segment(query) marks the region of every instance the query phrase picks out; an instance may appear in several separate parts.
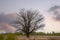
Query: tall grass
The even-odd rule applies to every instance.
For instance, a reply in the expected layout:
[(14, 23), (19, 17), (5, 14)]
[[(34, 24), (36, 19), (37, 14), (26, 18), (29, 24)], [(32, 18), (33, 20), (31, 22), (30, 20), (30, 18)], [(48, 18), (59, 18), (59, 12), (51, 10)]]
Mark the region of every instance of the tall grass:
[(17, 40), (17, 35), (10, 33), (6, 34), (0, 34), (0, 40)]
[(4, 40), (4, 34), (0, 34), (0, 40)]
[(17, 40), (17, 38), (15, 34), (7, 34), (6, 38), (7, 36), (6, 40)]

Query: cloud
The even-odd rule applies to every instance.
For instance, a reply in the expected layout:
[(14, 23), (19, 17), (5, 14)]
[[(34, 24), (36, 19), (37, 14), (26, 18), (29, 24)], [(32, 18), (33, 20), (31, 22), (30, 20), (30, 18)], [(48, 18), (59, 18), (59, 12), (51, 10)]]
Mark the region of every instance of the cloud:
[(16, 15), (14, 14), (7, 14), (1, 13), (0, 16), (0, 23), (3, 22), (9, 23), (10, 22), (15, 20), (16, 19)]
[(9, 32), (13, 32), (11, 33), (15, 32), (16, 28), (15, 28), (7, 23), (0, 23), (0, 30), (2, 30), (8, 33)]
[(48, 10), (51, 11), (53, 11), (57, 9), (60, 9), (60, 6), (56, 5), (52, 7)]
[(15, 15), (17, 14), (11, 13), (13, 14), (9, 14), (1, 13), (0, 16), (0, 28), (1, 32), (2, 30), (6, 32), (13, 32), (17, 29), (10, 24), (12, 21), (15, 21), (17, 16)]
[(56, 6), (51, 7), (48, 11), (52, 14), (53, 19), (58, 20), (56, 21), (60, 21), (60, 6), (54, 5)]
[(44, 32), (54, 32), (52, 31), (56, 32), (60, 32), (60, 22), (58, 22), (54, 20), (53, 20), (51, 16), (49, 16), (45, 18), (45, 23)]

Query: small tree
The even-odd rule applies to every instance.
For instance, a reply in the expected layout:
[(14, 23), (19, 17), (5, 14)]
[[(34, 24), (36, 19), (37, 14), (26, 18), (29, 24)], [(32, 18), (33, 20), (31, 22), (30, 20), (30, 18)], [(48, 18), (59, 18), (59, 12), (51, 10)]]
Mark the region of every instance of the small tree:
[(16, 30), (20, 30), (21, 33), (21, 31), (26, 34), (27, 38), (28, 37), (31, 35), (29, 34), (37, 30), (42, 27), (44, 27), (44, 25), (42, 21), (43, 21), (44, 17), (40, 14), (39, 13), (37, 10), (29, 10), (21, 9), (19, 13), (18, 12), (17, 16), (18, 14), (17, 21), (13, 22), (16, 24), (13, 25), (17, 26), (18, 29)]

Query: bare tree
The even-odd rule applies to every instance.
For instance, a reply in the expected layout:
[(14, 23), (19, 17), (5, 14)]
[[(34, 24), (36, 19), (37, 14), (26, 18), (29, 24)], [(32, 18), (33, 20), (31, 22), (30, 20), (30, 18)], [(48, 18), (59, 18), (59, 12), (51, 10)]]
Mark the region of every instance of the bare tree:
[(21, 9), (19, 13), (18, 12), (17, 16), (18, 14), (17, 21), (13, 22), (17, 24), (16, 25), (18, 29), (16, 30), (19, 30), (26, 34), (27, 38), (28, 37), (30, 36), (30, 32), (31, 33), (43, 27), (44, 27), (43, 21), (44, 17), (40, 14), (39, 13), (37, 10), (29, 10)]

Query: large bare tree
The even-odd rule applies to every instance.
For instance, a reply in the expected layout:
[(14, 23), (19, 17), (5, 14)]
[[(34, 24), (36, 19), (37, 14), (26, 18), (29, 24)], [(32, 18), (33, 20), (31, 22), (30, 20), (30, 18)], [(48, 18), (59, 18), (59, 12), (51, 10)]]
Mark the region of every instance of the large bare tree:
[(17, 13), (18, 17), (17, 16), (17, 21), (14, 22), (16, 25), (18, 29), (16, 30), (19, 30), (26, 34), (27, 38), (28, 37), (30, 36), (30, 32), (31, 33), (43, 27), (44, 27), (43, 21), (44, 17), (36, 10), (29, 10), (21, 9), (19, 13)]

